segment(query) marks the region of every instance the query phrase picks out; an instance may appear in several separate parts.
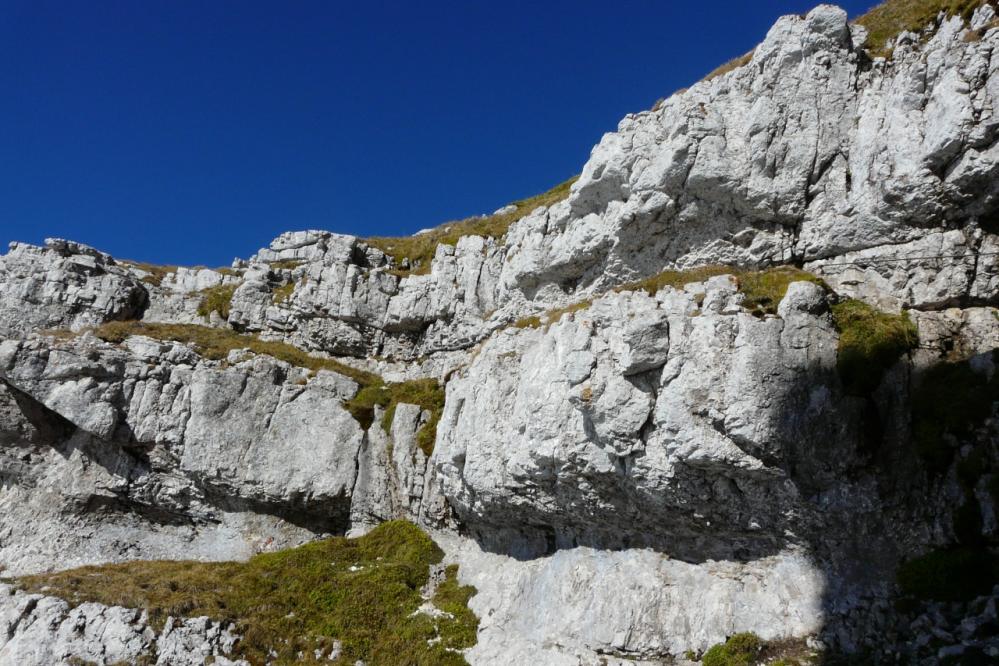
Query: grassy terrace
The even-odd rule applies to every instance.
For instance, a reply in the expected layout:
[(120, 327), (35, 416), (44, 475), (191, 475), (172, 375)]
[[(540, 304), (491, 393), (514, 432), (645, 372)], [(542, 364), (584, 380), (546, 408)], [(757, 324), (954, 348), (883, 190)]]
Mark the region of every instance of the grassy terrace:
[[(686, 270), (667, 270), (645, 279), (625, 284), (612, 289), (616, 292), (621, 292), (642, 290), (652, 296), (664, 288), (682, 289), (685, 285), (703, 281), (719, 275), (732, 275), (736, 278), (739, 290), (745, 295), (744, 306), (757, 316), (775, 313), (791, 282), (805, 280), (824, 286), (822, 280), (811, 274), (791, 266), (780, 266), (757, 271), (749, 271), (732, 266), (710, 265)], [(513, 326), (520, 328), (535, 328), (555, 323), (565, 314), (584, 310), (592, 304), (592, 297), (562, 308), (550, 310), (544, 314), (524, 317), (514, 322)]]
[(399, 276), (427, 274), (438, 245), (455, 245), (461, 237), (473, 235), (502, 238), (511, 225), (538, 207), (553, 205), (569, 196), (570, 186), (576, 181), (574, 177), (541, 194), (514, 202), (515, 211), (481, 217), (474, 217), (441, 225), (427, 232), (405, 237), (373, 237), (365, 240), (368, 244), (381, 250), (392, 257), (396, 267), (392, 272)]
[(74, 604), (90, 602), (146, 609), (153, 624), (161, 627), (168, 616), (187, 617), (207, 616), (221, 622), (234, 622), (243, 638), (237, 643), (234, 654), (255, 664), (330, 663), (313, 657), (317, 649), (328, 656), (336, 639), (343, 645), (337, 664), (353, 664), (360, 659), (371, 665), (454, 665), (467, 663), (458, 651), (475, 644), (478, 620), (466, 605), (475, 589), (457, 584), (457, 567), (449, 567), (432, 600), (437, 608), (450, 614), (433, 617), (415, 611), (424, 601), (419, 591), (429, 580), (429, 567), (440, 562), (444, 554), (430, 537), (409, 522), (387, 521), (360, 539), (329, 538), (288, 550), (257, 555), (246, 562), (137, 561), (120, 564), (90, 566), (62, 572), (24, 577), (14, 582), (25, 590), (61, 597)]
[(438, 422), (443, 409), (444, 389), (435, 379), (422, 379), (389, 384), (376, 374), (357, 369), (336, 360), (311, 355), (288, 343), (262, 340), (252, 335), (239, 334), (229, 329), (186, 324), (167, 324), (129, 321), (106, 323), (92, 330), (99, 339), (114, 343), (122, 343), (128, 336), (141, 335), (160, 340), (189, 344), (202, 356), (211, 360), (224, 360), (232, 350), (247, 349), (255, 353), (267, 355), (295, 366), (315, 371), (330, 370), (349, 377), (360, 385), (357, 395), (344, 405), (366, 430), (373, 423), (375, 405), (386, 410), (382, 423), (386, 430), (390, 428), (396, 405), (401, 402), (419, 405), (431, 413), (430, 419), (421, 428), (417, 435), (419, 445), (428, 456), (432, 451)]

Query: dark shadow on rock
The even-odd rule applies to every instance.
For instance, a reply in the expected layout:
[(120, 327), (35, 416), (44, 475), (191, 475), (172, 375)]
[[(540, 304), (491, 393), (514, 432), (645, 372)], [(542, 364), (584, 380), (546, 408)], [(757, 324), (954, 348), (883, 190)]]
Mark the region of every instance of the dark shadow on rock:
[[(878, 389), (866, 395), (847, 395), (834, 367), (805, 367), (777, 400), (779, 441), (767, 443), (767, 451), (744, 449), (780, 473), (766, 478), (729, 469), (699, 470), (684, 464), (677, 465), (671, 487), (662, 491), (705, 500), (686, 505), (682, 514), (670, 498), (645, 492), (630, 475), (636, 460), (623, 460), (616, 475), (581, 475), (590, 493), (602, 483), (601, 506), (594, 508), (576, 488), (559, 488), (561, 474), (552, 474), (544, 490), (560, 499), (561, 512), (540, 512), (530, 504), (512, 507), (476, 498), (477, 515), (463, 528), (484, 550), (528, 560), (580, 545), (607, 550), (650, 548), (693, 564), (717, 559), (747, 563), (794, 546), (805, 549), (825, 579), (824, 624), (819, 636), (829, 648), (825, 663), (905, 663), (904, 658), (880, 650), (906, 644), (910, 613), (900, 604), (896, 576), (900, 563), (946, 543), (955, 506), (946, 473), (934, 473), (918, 450), (912, 427), (914, 409), (923, 409), (913, 387), (934, 371), (917, 372), (906, 358), (887, 370)], [(746, 529), (746, 518), (769, 505), (771, 515), (753, 533)], [(744, 509), (711, 512), (723, 503)], [(692, 515), (710, 515), (710, 526), (693, 519)], [(999, 475), (999, 462), (992, 460), (989, 467)]]

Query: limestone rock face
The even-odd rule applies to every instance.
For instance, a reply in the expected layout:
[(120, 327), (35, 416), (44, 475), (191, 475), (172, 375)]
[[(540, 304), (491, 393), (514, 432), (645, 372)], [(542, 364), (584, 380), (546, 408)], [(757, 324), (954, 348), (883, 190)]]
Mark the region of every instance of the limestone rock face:
[(489, 339), (469, 367), (452, 378), (435, 457), (446, 493), (465, 525), (486, 539), (512, 529), (544, 553), (546, 537), (565, 547), (581, 543), (612, 547), (667, 542), (676, 551), (686, 535), (702, 556), (714, 538), (754, 551), (787, 529), (786, 518), (797, 498), (782, 469), (799, 460), (825, 458), (834, 473), (836, 452), (819, 445), (830, 430), (842, 432), (845, 445), (853, 434), (839, 424), (850, 422), (838, 406), (835, 372), (836, 337), (820, 287), (805, 282), (792, 284), (780, 316), (759, 320), (741, 309), (734, 281), (725, 275), (680, 291), (664, 290), (654, 298), (643, 292), (612, 294), (544, 329), (510, 329)]
[[(4, 342), (1, 348), (3, 419), (5, 474), (18, 482), (0, 500), (10, 506), (0, 521), (7, 536), (5, 566), (12, 572), (119, 559), (127, 554), (146, 557), (243, 557), (257, 550), (297, 543), (312, 533), (345, 531), (365, 433), (342, 405), (358, 389), (353, 381), (325, 370), (307, 381), (305, 372), (265, 357), (232, 358), (228, 366), (202, 359), (184, 346), (131, 337), (122, 349), (85, 336), (54, 347), (51, 339)], [(26, 514), (40, 510), (56, 522), (50, 529), (25, 524)]]
[[(823, 576), (802, 552), (787, 552), (743, 564), (727, 561), (692, 564), (646, 549), (611, 551), (583, 547), (556, 551), (552, 556), (521, 562), (509, 556), (484, 552), (472, 540), (454, 544), (452, 555), (460, 564), (463, 579), (479, 590), (469, 605), (482, 620), (478, 643), (468, 655), (471, 663), (597, 664), (595, 654), (625, 657), (608, 663), (654, 663), (661, 654), (683, 655), (687, 650), (702, 651), (715, 642), (717, 636), (750, 630), (767, 639), (809, 635), (821, 631), (821, 589)], [(697, 606), (719, 611), (692, 613), (689, 594), (695, 593)]]
[(78, 328), (111, 320), (140, 318), (147, 301), (146, 292), (137, 280), (107, 255), (84, 245), (59, 239), (48, 239), (44, 248), (13, 242), (9, 252), (0, 259), (0, 334), (6, 337), (26, 335), (33, 330), (48, 328)]
[[(240, 559), (328, 534), (358, 534), (390, 518), (408, 518), (433, 531), (464, 582), (479, 589), (470, 603), (483, 622), (469, 662), (579, 664), (670, 663), (743, 630), (845, 652), (916, 655), (925, 661), (972, 654), (990, 656), (995, 596), (905, 617), (896, 605), (898, 565), (937, 546), (964, 545), (969, 517), (985, 541), (999, 539), (997, 420), (985, 417), (939, 435), (949, 458), (930, 470), (914, 431), (941, 368), (975, 386), (990, 387), (999, 362), (999, 236), (997, 232), (999, 36), (992, 7), (982, 6), (969, 21), (942, 17), (921, 35), (899, 34), (890, 60), (869, 56), (863, 30), (836, 7), (821, 5), (806, 15), (780, 18), (746, 64), (674, 95), (655, 109), (628, 116), (596, 146), (567, 199), (524, 215), (502, 238), (463, 237), (417, 270), (374, 246), (385, 243), (318, 230), (288, 232), (226, 269), (143, 267), (68, 241), (48, 241), (45, 248), (16, 243), (0, 259), (0, 562), (9, 576), (131, 558)], [(138, 610), (66, 603), (0, 586), (0, 665), (132, 661), (154, 650), (160, 663), (225, 663), (236, 635), (204, 619), (176, 619), (158, 632)], [(210, 361), (191, 346), (133, 335), (113, 345), (86, 328), (122, 319), (212, 327), (329, 356), (393, 382), (433, 377), (447, 386), (432, 453), (418, 435), (438, 414), (404, 402), (355, 418), (358, 382), (332, 371), (313, 372), (242, 348)], [(834, 314), (848, 297), (910, 318), (920, 345), (890, 358), (873, 389), (858, 392), (843, 377), (844, 335)], [(764, 307), (748, 308), (745, 270), (789, 263), (825, 282), (796, 281)], [(732, 265), (732, 274), (648, 289), (631, 282), (705, 264)]]
[[(568, 201), (524, 220), (510, 233), (502, 284), (534, 291), (547, 283), (594, 282), (601, 286), (661, 269), (664, 263), (681, 266), (703, 263), (753, 265), (800, 261), (826, 277), (826, 264), (859, 260), (858, 267), (829, 267), (835, 287), (845, 280), (859, 283), (858, 272), (868, 278), (862, 296), (917, 308), (965, 298), (978, 271), (991, 276), (994, 264), (975, 266), (975, 255), (995, 242), (988, 230), (994, 209), (994, 140), (999, 122), (994, 114), (996, 81), (992, 52), (999, 33), (990, 29), (980, 41), (966, 40), (967, 27), (959, 17), (944, 21), (924, 44), (900, 41), (890, 62), (879, 59), (870, 65), (840, 9), (824, 4), (803, 17), (791, 16), (780, 19), (753, 53), (751, 63), (670, 97), (656, 110), (629, 116), (595, 147)], [(925, 287), (920, 285), (919, 264), (882, 264), (872, 260), (940, 254), (966, 256), (963, 262), (944, 261), (944, 272)], [(975, 299), (994, 297), (982, 291)]]
[(132, 609), (85, 603), (73, 608), (61, 599), (20, 592), (8, 585), (0, 585), (0, 664), (50, 664), (54, 666), (71, 666), (82, 662), (103, 664), (136, 663), (141, 659), (149, 659), (158, 666), (200, 666), (208, 661), (225, 666), (250, 666), (246, 661), (226, 658), (238, 639), (230, 627), (223, 627), (203, 617), (179, 620), (170, 617), (161, 632), (151, 626), (145, 613)]

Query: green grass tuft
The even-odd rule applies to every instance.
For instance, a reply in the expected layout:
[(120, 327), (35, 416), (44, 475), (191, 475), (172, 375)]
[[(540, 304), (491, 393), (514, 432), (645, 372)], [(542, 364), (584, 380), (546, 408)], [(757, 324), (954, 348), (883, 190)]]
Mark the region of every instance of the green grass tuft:
[(930, 24), (934, 24), (938, 15), (942, 11), (949, 17), (958, 15), (967, 20), (978, 7), (984, 4), (986, 0), (887, 0), (854, 21), (868, 30), (867, 50), (874, 56), (891, 57), (891, 51), (888, 47), (888, 43), (904, 31), (919, 33)]
[(227, 320), (230, 314), (231, 300), (238, 285), (232, 284), (220, 285), (202, 290), (202, 297), (197, 310), (198, 315), (207, 318), (212, 312), (216, 312), (223, 320)]
[(702, 657), (702, 665), (707, 666), (753, 666), (762, 652), (763, 644), (755, 634), (749, 633), (739, 633), (731, 637), (724, 643), (715, 645), (708, 649)]
[(918, 344), (918, 337), (916, 328), (909, 318), (907, 313), (895, 314), (884, 313), (861, 301), (851, 299), (840, 302), (832, 307), (834, 322), (840, 334), (837, 363), (839, 374), (847, 392), (854, 395), (867, 395), (878, 386), (885, 371), (889, 368), (902, 356)]
[[(516, 209), (511, 212), (450, 222), (423, 233), (405, 237), (374, 237), (366, 239), (367, 244), (383, 251), (392, 258), (395, 266), (393, 273), (400, 276), (426, 274), (430, 272), (431, 263), (438, 245), (455, 245), (461, 237), (473, 235), (497, 238), (503, 237), (511, 225), (539, 207), (553, 205), (569, 196), (570, 186), (576, 181), (574, 177), (541, 194), (514, 202)], [(409, 267), (402, 268), (407, 262)]]
[(452, 614), (455, 621), (441, 628), (440, 634), (443, 646), (450, 649), (460, 650), (474, 646), (476, 642), (479, 620), (468, 607), (468, 602), (477, 592), (476, 588), (469, 586), (461, 586), (457, 581), (458, 566), (453, 564), (447, 567), (445, 571), (445, 580), (438, 586), (433, 599), (434, 605), (441, 610)]
[(242, 636), (233, 654), (256, 664), (329, 663), (314, 659), (315, 649), (328, 654), (334, 640), (340, 640), (343, 652), (336, 663), (351, 664), (360, 659), (370, 664), (454, 665), (467, 663), (457, 650), (473, 645), (478, 621), (466, 606), (475, 589), (457, 585), (456, 569), (450, 567), (432, 602), (451, 615), (434, 618), (416, 611), (423, 601), (420, 591), (429, 579), (429, 567), (440, 562), (444, 554), (426, 533), (410, 523), (392, 520), (357, 539), (337, 537), (278, 552), (257, 555), (245, 563), (227, 562), (142, 561), (87, 567), (57, 573), (23, 577), (16, 581), (25, 590), (62, 597), (74, 604), (91, 602), (145, 609), (155, 625), (162, 626), (167, 617), (209, 617), (220, 622), (234, 622)]
[(428, 378), (395, 383), (367, 386), (355, 400), (359, 413), (354, 416), (359, 419), (368, 419), (369, 425), (373, 419), (373, 409), (376, 404), (385, 409), (382, 420), (382, 428), (388, 433), (391, 429), (397, 405), (401, 403), (417, 405), (430, 412), (429, 418), (417, 432), (417, 444), (428, 457), (433, 451), (438, 423), (444, 407), (445, 397), (445, 390), (436, 379)]
[(766, 314), (776, 314), (778, 305), (785, 295), (790, 284), (797, 281), (808, 281), (827, 289), (825, 283), (818, 277), (792, 266), (779, 266), (773, 268), (757, 271), (742, 272), (737, 275), (739, 288), (746, 297), (743, 306), (750, 310), (755, 316), (762, 316)]

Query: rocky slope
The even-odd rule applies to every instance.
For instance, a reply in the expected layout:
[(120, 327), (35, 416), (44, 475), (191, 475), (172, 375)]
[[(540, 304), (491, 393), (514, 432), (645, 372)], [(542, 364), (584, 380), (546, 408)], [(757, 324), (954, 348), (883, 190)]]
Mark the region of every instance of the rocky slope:
[[(326, 535), (361, 534), (382, 521), (404, 517), (430, 530), (463, 581), (478, 588), (468, 605), (480, 618), (477, 644), (464, 653), (470, 663), (659, 663), (689, 658), (739, 632), (857, 658), (927, 662), (999, 658), (995, 592), (999, 466), (994, 411), (999, 395), (994, 352), (999, 346), (999, 237), (996, 230), (999, 121), (999, 30), (990, 4), (962, 17), (941, 15), (922, 32), (896, 35), (890, 58), (872, 56), (864, 28), (830, 5), (777, 21), (748, 63), (675, 94), (653, 110), (629, 116), (597, 145), (566, 199), (525, 213), (501, 238), (470, 235), (437, 247), (430, 265), (400, 260), (400, 246), (321, 231), (289, 232), (225, 270), (143, 267), (61, 239), (36, 247), (14, 242), (0, 265), (0, 562), (12, 576), (107, 562), (150, 559), (238, 560)], [(180, 616), (158, 635), (136, 611), (90, 603), (72, 609), (57, 599), (4, 587), (0, 589), (0, 664), (132, 660), (155, 644), (158, 664), (235, 657), (238, 629)], [(446, 386), (443, 407), (433, 392), (412, 393), (419, 378)], [(51, 636), (44, 654), (24, 650)]]

